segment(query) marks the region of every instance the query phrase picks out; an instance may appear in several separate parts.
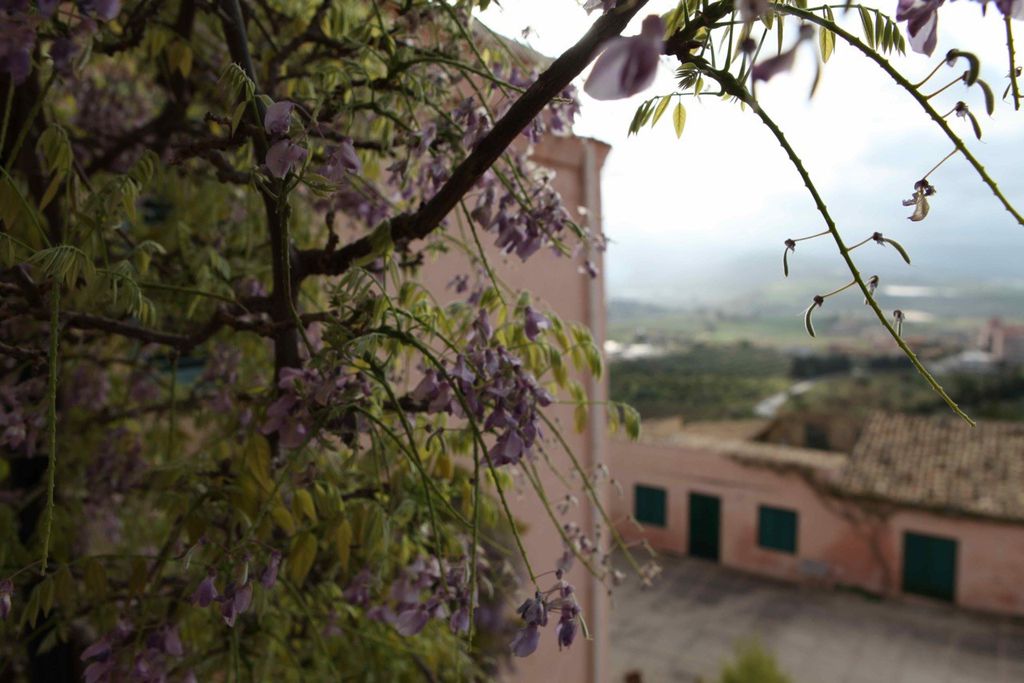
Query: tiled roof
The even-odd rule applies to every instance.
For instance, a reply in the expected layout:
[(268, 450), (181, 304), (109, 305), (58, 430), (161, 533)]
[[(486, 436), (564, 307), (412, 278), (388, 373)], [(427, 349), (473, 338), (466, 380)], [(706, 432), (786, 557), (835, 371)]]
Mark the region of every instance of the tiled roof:
[(878, 413), (868, 419), (838, 482), (838, 487), (844, 492), (929, 508), (1005, 519), (1024, 520), (1024, 423), (980, 421), (974, 429), (954, 416), (922, 417)]

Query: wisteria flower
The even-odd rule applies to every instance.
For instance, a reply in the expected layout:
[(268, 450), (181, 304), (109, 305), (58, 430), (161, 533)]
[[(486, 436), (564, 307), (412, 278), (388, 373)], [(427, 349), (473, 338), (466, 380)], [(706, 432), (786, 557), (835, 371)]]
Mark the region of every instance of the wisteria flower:
[(945, 0), (899, 0), (895, 20), (908, 22), (906, 28), (912, 49), (916, 52), (931, 56), (934, 51), (937, 41), (937, 12)]
[(266, 155), (266, 164), (272, 176), (276, 178), (283, 178), (297, 166), (302, 164), (308, 156), (307, 150), (288, 139), (283, 139), (271, 146)]
[(519, 630), (510, 645), (511, 650), (514, 656), (519, 657), (527, 657), (535, 651), (539, 643), (540, 635), (538, 625), (531, 624)]
[(914, 187), (914, 193), (912, 197), (902, 202), (903, 206), (915, 206), (914, 212), (908, 219), (915, 222), (923, 221), (929, 212), (929, 204), (927, 198), (935, 194), (937, 190), (926, 180), (919, 180)]
[(550, 321), (544, 316), (536, 312), (530, 306), (526, 306), (524, 313), (525, 320), (524, 331), (529, 340), (535, 341), (541, 330), (546, 329), (550, 327)]
[(584, 86), (584, 92), (598, 100), (611, 100), (629, 97), (646, 89), (653, 83), (663, 45), (664, 24), (660, 17), (652, 14), (643, 21), (641, 35), (613, 39), (598, 58)]
[(995, 0), (995, 4), (1002, 14), (1005, 16), (1020, 20), (1024, 19), (1024, 0)]
[(796, 53), (801, 44), (813, 36), (813, 28), (806, 24), (801, 26), (797, 41), (790, 49), (782, 52), (775, 56), (757, 63), (751, 68), (751, 76), (753, 81), (767, 81), (780, 73), (791, 70), (795, 62)]
[(470, 624), (469, 605), (464, 605), (450, 615), (449, 626), (452, 633), (457, 634), (464, 633), (468, 633)]
[(6, 72), (16, 84), (21, 84), (28, 76), (32, 69), (31, 56), (36, 40), (36, 31), (25, 22), (0, 16), (0, 72)]
[(740, 0), (737, 6), (740, 12), (741, 20), (747, 24), (751, 23), (767, 13), (770, 9), (770, 4), (768, 0)]
[(224, 598), (221, 608), (221, 614), (226, 626), (233, 627), (238, 616), (246, 612), (249, 608), (251, 604), (253, 591), (251, 582), (247, 582), (245, 585), (231, 592)]
[(575, 612), (579, 609), (574, 605), (570, 607), (563, 608), (562, 614), (556, 628), (556, 634), (559, 650), (570, 647), (574, 641), (577, 632), (578, 626)]
[(291, 118), (291, 114), (295, 107), (295, 103), (288, 101), (280, 101), (274, 103), (267, 107), (264, 117), (264, 127), (268, 135), (277, 136), (282, 136), (287, 134), (290, 127)]
[(214, 583), (216, 577), (216, 573), (210, 572), (203, 580), (196, 589), (192, 597), (192, 603), (200, 607), (207, 607), (216, 599), (218, 594)]
[(335, 149), (331, 152), (322, 168), (321, 174), (333, 182), (340, 183), (349, 174), (359, 174), (362, 170), (361, 161), (350, 138), (343, 138)]
[(395, 627), (396, 631), (400, 634), (407, 637), (416, 635), (424, 628), (429, 620), (430, 615), (426, 609), (421, 605), (416, 605), (401, 612), (398, 617)]
[(262, 573), (260, 579), (261, 585), (267, 589), (271, 589), (276, 583), (280, 565), (282, 560), (282, 553), (274, 549), (270, 555), (267, 566)]

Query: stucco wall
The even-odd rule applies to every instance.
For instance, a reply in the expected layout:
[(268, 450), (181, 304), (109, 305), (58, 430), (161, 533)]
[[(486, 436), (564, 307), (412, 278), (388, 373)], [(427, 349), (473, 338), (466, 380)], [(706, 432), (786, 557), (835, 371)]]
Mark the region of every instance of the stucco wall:
[[(922, 599), (902, 592), (903, 540), (907, 531), (954, 539), (958, 542), (956, 572), (955, 601), (964, 607), (991, 612), (1024, 614), (1024, 525), (966, 518), (837, 497), (828, 492), (829, 469), (812, 472), (744, 463), (709, 449), (613, 440), (610, 445), (612, 473), (621, 486), (624, 495), (612, 498), (615, 519), (625, 519), (633, 513), (635, 484), (659, 486), (667, 491), (667, 520), (665, 528), (622, 523), (621, 530), (630, 539), (646, 538), (656, 550), (685, 555), (688, 547), (688, 501), (691, 491), (721, 497), (721, 563), (746, 571), (791, 581), (853, 586), (878, 594), (912, 600)], [(798, 511), (797, 551), (795, 555), (758, 547), (758, 508), (761, 504)]]
[[(600, 349), (605, 335), (603, 278), (593, 279), (577, 271), (582, 258), (557, 257), (548, 250), (541, 250), (524, 264), (518, 257), (500, 254), (493, 246), (494, 234), (479, 232), (495, 276), (513, 288), (531, 291), (538, 310), (551, 309), (567, 322), (581, 322), (589, 327)], [(529, 658), (514, 661), (515, 669), (507, 680), (529, 682), (556, 680), (562, 683), (602, 682), (607, 639), (606, 596), (594, 586), (587, 572), (578, 564), (567, 577), (574, 586), (593, 640), (578, 639), (569, 650), (558, 652), (553, 622), (543, 631), (538, 651)], [(552, 137), (544, 140), (535, 150), (533, 160), (554, 172), (554, 184), (567, 208), (580, 225), (600, 225), (599, 171), (608, 151), (607, 145), (591, 140)], [(552, 572), (563, 550), (560, 536), (526, 480), (521, 481), (521, 490), (510, 495), (511, 509), (526, 530), (524, 542), (535, 572)], [(580, 434), (574, 430), (572, 408), (552, 405), (545, 413), (555, 420), (584, 468), (591, 471), (606, 455), (602, 412), (594, 413), (599, 429)], [(474, 272), (465, 254), (449, 253), (424, 267), (422, 282), (442, 304), (457, 298), (446, 286), (454, 275)], [(585, 529), (593, 530), (593, 511), (578, 490), (572, 490), (582, 504), (567, 517)], [(558, 501), (567, 491), (558, 478), (542, 464), (540, 470), (549, 501)], [(606, 381), (577, 376), (596, 401), (606, 398)], [(553, 441), (547, 445), (553, 458), (568, 476), (572, 465)], [(538, 580), (543, 589), (555, 582), (551, 574)], [(524, 597), (532, 594), (532, 587), (523, 585)], [(600, 271), (600, 254), (593, 255)], [(579, 207), (589, 207), (585, 213)]]

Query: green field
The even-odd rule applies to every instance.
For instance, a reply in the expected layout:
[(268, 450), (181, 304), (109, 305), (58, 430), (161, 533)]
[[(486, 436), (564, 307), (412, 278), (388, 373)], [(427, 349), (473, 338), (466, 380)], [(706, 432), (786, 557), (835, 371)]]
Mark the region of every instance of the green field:
[(623, 401), (633, 406), (646, 418), (681, 416), (690, 420), (750, 417), (753, 406), (768, 396), (784, 389), (789, 385), (790, 360), (783, 354), (773, 349), (744, 344), (712, 345), (698, 344), (689, 349), (663, 356), (616, 362), (611, 364), (609, 371), (612, 400)]

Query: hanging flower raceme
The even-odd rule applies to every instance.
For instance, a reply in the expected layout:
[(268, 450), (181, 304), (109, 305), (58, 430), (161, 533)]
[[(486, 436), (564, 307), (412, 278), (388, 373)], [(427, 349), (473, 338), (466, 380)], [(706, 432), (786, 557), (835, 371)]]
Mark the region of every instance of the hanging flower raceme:
[(552, 588), (544, 592), (538, 590), (533, 597), (523, 602), (516, 611), (526, 624), (518, 632), (510, 644), (511, 653), (517, 657), (526, 657), (533, 653), (539, 645), (540, 628), (547, 625), (550, 611), (559, 612), (559, 619), (555, 634), (560, 649), (571, 646), (576, 636), (581, 611), (575, 598), (575, 590), (564, 578), (563, 570), (559, 569), (555, 573), (558, 581)]
[(629, 97), (648, 88), (654, 81), (660, 54), (663, 48), (664, 23), (659, 16), (650, 15), (643, 22), (641, 35), (613, 39), (598, 58), (584, 86), (584, 92), (597, 100), (611, 100)]

